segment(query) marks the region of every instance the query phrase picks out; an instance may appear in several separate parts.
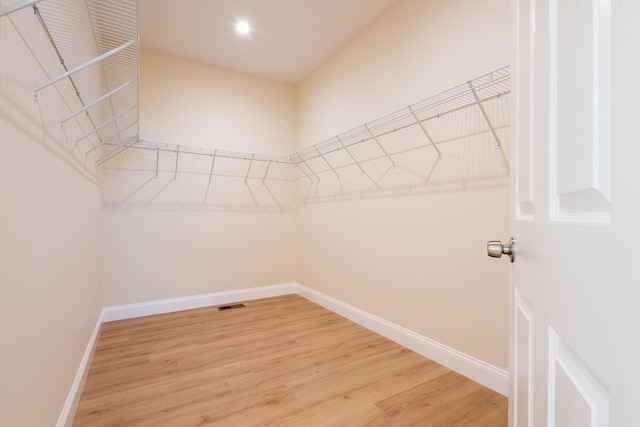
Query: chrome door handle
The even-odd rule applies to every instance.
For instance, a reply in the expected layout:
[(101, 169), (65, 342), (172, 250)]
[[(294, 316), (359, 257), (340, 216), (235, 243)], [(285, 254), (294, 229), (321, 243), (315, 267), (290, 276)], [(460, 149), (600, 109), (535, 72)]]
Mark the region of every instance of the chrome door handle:
[(511, 236), (509, 244), (502, 244), (501, 241), (491, 241), (487, 242), (487, 248), (488, 256), (492, 257), (499, 258), (504, 254), (508, 255), (511, 261), (514, 262), (515, 254), (515, 240)]

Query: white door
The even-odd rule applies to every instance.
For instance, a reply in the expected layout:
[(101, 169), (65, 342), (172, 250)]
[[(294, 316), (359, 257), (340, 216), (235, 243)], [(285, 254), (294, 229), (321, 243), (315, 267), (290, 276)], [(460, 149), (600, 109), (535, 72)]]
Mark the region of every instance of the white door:
[(511, 374), (510, 422), (512, 426), (583, 427), (587, 426), (640, 427), (640, 0), (512, 0), (513, 49), (512, 60), (513, 110), (512, 196), (511, 231), (516, 240), (515, 261), (512, 265)]

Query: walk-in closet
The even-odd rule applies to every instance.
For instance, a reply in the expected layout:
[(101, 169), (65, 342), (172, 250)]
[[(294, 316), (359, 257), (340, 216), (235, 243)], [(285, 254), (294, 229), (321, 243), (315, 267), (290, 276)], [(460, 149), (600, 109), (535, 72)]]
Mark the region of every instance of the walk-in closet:
[[(398, 422), (403, 402), (375, 389), (354, 373), (411, 389), (411, 375), (441, 375), (442, 389), (456, 386), (488, 408), (499, 408), (498, 423), (507, 419), (509, 263), (486, 258), (486, 241), (509, 234), (509, 177), (511, 166), (511, 121), (510, 12), (508, 0), (384, 0), (368, 1), (270, 0), (0, 0), (0, 200), (2, 204), (0, 319), (4, 345), (0, 365), (0, 425), (72, 425), (76, 412), (97, 425), (200, 425), (217, 420), (210, 412), (196, 416), (169, 405), (152, 410), (169, 418), (117, 418), (115, 397), (103, 408), (84, 409), (80, 396), (95, 384), (89, 372), (119, 368), (128, 374), (105, 382), (115, 388), (138, 370), (123, 364), (140, 354), (124, 343), (133, 337), (151, 346), (169, 336), (162, 326), (175, 319), (183, 328), (161, 353), (148, 355), (155, 369), (170, 371), (177, 388), (157, 383), (167, 396), (200, 381), (174, 374), (184, 367), (192, 376), (204, 358), (229, 361), (213, 351), (214, 340), (230, 340), (214, 351), (252, 349), (265, 357), (244, 370), (229, 366), (230, 379), (215, 384), (230, 391), (250, 369), (256, 390), (267, 376), (260, 366), (275, 366), (287, 380), (275, 395), (265, 387), (262, 400), (245, 409), (229, 395), (219, 402), (239, 412), (225, 422), (322, 423), (332, 414), (342, 422)], [(263, 75), (241, 68), (262, 56), (261, 50), (279, 30), (308, 28), (316, 39), (328, 38), (331, 26), (318, 30), (308, 15), (340, 27), (361, 11), (358, 27), (305, 73), (279, 78), (275, 70), (301, 51), (291, 38)], [(362, 386), (341, 394), (340, 409), (330, 409), (318, 390), (332, 387), (327, 373), (332, 371)], [(255, 13), (250, 35), (233, 34), (233, 19)], [(195, 23), (211, 18), (210, 30), (229, 27), (229, 36), (218, 43)], [(176, 346), (206, 342), (207, 350), (182, 359)], [(397, 399), (433, 399), (431, 391), (403, 394), (396, 390)], [(319, 357), (308, 367), (296, 369), (303, 353)], [(383, 377), (384, 366), (393, 368), (393, 361), (409, 370)], [(309, 375), (315, 368), (319, 383), (305, 383), (293, 373)], [(484, 420), (479, 413), (454, 408), (468, 420)], [(257, 345), (257, 331), (268, 337), (274, 347)], [(379, 419), (367, 410), (364, 400), (373, 399)], [(159, 316), (159, 326), (149, 326), (146, 316)], [(221, 64), (223, 41), (231, 62)], [(272, 415), (255, 415), (271, 404)], [(354, 363), (361, 356), (379, 364)], [(233, 339), (221, 332), (234, 325)], [(323, 323), (330, 331), (313, 333)], [(199, 336), (207, 329), (215, 338)]]

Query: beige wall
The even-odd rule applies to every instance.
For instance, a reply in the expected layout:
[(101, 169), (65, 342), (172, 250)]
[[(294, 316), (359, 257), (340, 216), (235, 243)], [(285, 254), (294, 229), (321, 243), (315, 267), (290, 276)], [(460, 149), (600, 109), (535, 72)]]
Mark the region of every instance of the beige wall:
[[(486, 258), (486, 240), (508, 237), (508, 180), (490, 186), (472, 183), (453, 191), (371, 200), (359, 200), (304, 206), (298, 217), (298, 282), (503, 369), (508, 368), (508, 263)], [(299, 86), (297, 140), (300, 148), (323, 140), (508, 64), (509, 60), (509, 2), (505, 0), (403, 0), (380, 17)]]
[[(137, 168), (146, 154), (132, 149), (106, 165), (103, 201), (105, 306), (110, 306), (274, 284), (288, 283), (295, 280), (295, 217), (278, 206), (266, 205), (288, 189), (266, 188), (260, 184), (246, 186), (243, 179), (216, 177), (210, 185), (208, 180), (209, 162), (205, 166), (205, 174), (180, 173), (174, 181), (175, 154), (162, 153), (160, 177), (154, 178), (155, 157), (153, 151), (148, 168)], [(294, 148), (295, 91), (291, 86), (143, 49), (141, 57), (140, 98), (140, 135), (143, 139), (165, 143), (269, 154), (289, 154)], [(182, 155), (181, 171), (199, 158)], [(218, 170), (223, 166), (224, 160), (218, 160)], [(238, 173), (245, 173), (247, 162)]]
[[(54, 426), (57, 421), (102, 308), (101, 265), (101, 209), (99, 188), (90, 156), (85, 169), (84, 153), (69, 154), (70, 143), (81, 133), (78, 126), (89, 127), (83, 118), (70, 122), (62, 132), (58, 121), (70, 111), (54, 88), (41, 92), (38, 103), (33, 102), (33, 86), (47, 80), (8, 18), (0, 18), (0, 142), (2, 148), (0, 163), (0, 336), (2, 340), (0, 355), (0, 426)], [(40, 26), (30, 9), (11, 16), (29, 37), (37, 35)], [(79, 108), (74, 93), (65, 82), (57, 86), (71, 107)]]
[(295, 90), (293, 86), (198, 62), (143, 49), (140, 58), (140, 134), (143, 139), (173, 144), (187, 145), (262, 154), (285, 155), (295, 150)]
[(183, 211), (108, 212), (104, 214), (104, 262), (105, 306), (111, 306), (276, 284), (295, 282), (295, 218), (287, 214), (274, 213), (211, 212)]

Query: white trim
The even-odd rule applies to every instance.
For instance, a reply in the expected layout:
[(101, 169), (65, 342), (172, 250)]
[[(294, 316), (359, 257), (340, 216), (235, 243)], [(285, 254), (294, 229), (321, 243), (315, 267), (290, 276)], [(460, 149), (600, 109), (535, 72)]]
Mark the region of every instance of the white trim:
[(71, 426), (73, 420), (76, 412), (84, 385), (88, 372), (88, 367), (91, 362), (95, 348), (95, 344), (103, 321), (103, 317), (104, 309), (99, 314), (97, 321), (82, 358), (73, 383), (66, 400), (56, 425), (58, 427), (64, 427)]
[(503, 395), (508, 397), (509, 383), (508, 372), (461, 352), (366, 312), (302, 285), (298, 283), (295, 287), (296, 293), (354, 322), (410, 349)]
[(295, 283), (284, 284), (234, 290), (154, 301), (138, 303), (107, 307), (103, 308), (103, 321), (105, 322), (173, 312), (191, 309), (232, 303), (247, 300), (271, 297), (295, 293)]
[[(103, 322), (132, 318), (237, 302), (284, 295), (295, 293), (418, 353), (505, 396), (509, 395), (509, 377), (508, 372), (478, 359), (357, 308), (297, 283), (284, 284), (235, 290), (148, 302), (108, 307), (104, 308), (101, 317)], [(92, 337), (91, 347), (96, 338)]]

